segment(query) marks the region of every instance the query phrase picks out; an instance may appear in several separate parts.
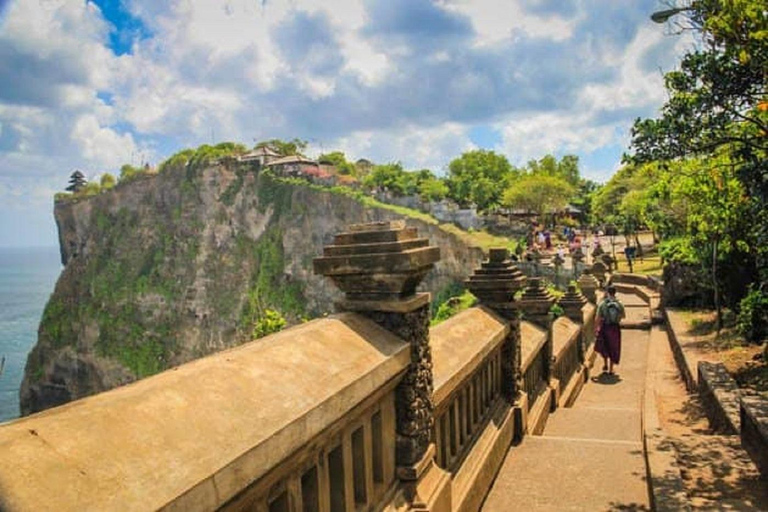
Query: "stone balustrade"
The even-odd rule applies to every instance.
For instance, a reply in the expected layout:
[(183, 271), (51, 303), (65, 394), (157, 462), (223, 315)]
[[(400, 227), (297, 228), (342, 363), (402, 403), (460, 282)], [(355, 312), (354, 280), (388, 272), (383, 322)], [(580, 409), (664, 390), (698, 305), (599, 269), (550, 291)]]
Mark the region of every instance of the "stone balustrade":
[(465, 283), (482, 303), (429, 330), (429, 296), (415, 289), (439, 257), (439, 250), (398, 222), (351, 226), (314, 261), (316, 271), (331, 278), (345, 293), (337, 315), (303, 324), (267, 337), (175, 368), (144, 380), (0, 426), (0, 510), (156, 510), (256, 510), (261, 512), (387, 510), (477, 510), (514, 439), (541, 431), (565, 383), (573, 381), (581, 362), (578, 340), (587, 340), (595, 307), (582, 306), (582, 319), (560, 319), (553, 324), (548, 310), (553, 300), (534, 278), (520, 301), (514, 297), (526, 281), (504, 250), (491, 250), (491, 257)]
[[(281, 510), (282, 504), (322, 499), (372, 502), (394, 485), (394, 387), (407, 370), (410, 357), (408, 344), (369, 320), (353, 314), (342, 314), (331, 318), (313, 321), (243, 346), (200, 359), (141, 381), (0, 426), (0, 510), (195, 510), (236, 509), (251, 504), (258, 510)], [(367, 458), (368, 464), (362, 467), (358, 456), (361, 451), (378, 456)], [(355, 481), (359, 485), (364, 474), (365, 494), (353, 493)]]
[(581, 330), (579, 326), (566, 317), (560, 317), (553, 324), (553, 353), (552, 374), (555, 391), (555, 399), (558, 405), (570, 405), (584, 381), (583, 362), (580, 352), (580, 344)]

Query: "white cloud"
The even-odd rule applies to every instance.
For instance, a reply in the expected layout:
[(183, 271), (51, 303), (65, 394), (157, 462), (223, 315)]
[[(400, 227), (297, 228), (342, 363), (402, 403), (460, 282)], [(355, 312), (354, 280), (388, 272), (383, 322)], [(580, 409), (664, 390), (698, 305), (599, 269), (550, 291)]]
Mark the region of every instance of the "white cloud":
[(614, 51), (614, 55), (619, 58), (620, 71), (616, 80), (609, 82), (595, 83), (587, 85), (581, 92), (580, 99), (587, 105), (604, 110), (609, 110), (661, 104), (665, 98), (662, 75), (658, 69), (644, 70), (641, 61), (646, 54), (664, 42), (664, 34), (654, 27), (641, 27), (632, 41), (623, 51)]
[[(110, 26), (93, 3), (58, 0), (14, 1), (9, 5), (0, 34), (0, 123), (0, 202), (13, 194), (35, 200), (63, 187), (73, 167), (94, 176), (133, 161), (140, 152), (158, 160), (181, 147), (227, 139), (251, 143), (253, 138), (304, 137), (325, 151), (340, 149), (351, 158), (365, 157), (380, 162), (400, 160), (408, 168), (443, 169), (451, 159), (474, 146), (470, 140), (471, 126), (493, 127), (503, 139), (496, 149), (518, 164), (550, 152), (584, 154), (626, 143), (629, 126), (635, 115), (651, 115), (664, 98), (659, 71), (648, 60), (671, 61), (658, 51), (674, 44), (646, 19), (656, 0), (641, 0), (642, 7), (601, 11), (594, 0), (580, 0), (570, 10), (552, 1), (531, 3), (523, 0), (438, 0), (417, 12), (422, 17), (439, 9), (442, 16), (432, 31), (423, 17), (415, 27), (407, 16), (395, 16), (384, 29), (397, 33), (392, 38), (375, 31), (369, 13), (389, 0), (229, 0), (225, 3), (206, 0), (126, 0), (125, 6), (147, 26), (147, 37), (134, 41), (131, 52), (117, 57), (109, 48)], [(428, 5), (417, 0), (402, 3), (401, 9)], [(620, 27), (604, 35), (617, 25), (612, 16), (622, 16)]]
[(565, 153), (588, 152), (616, 142), (615, 127), (610, 125), (594, 126), (591, 122), (590, 113), (564, 112), (539, 114), (533, 113), (512, 116), (504, 121), (500, 128), (502, 136), (501, 150), (511, 157), (512, 162), (519, 165), (549, 153), (567, 152)]
[(518, 0), (441, 0), (440, 3), (449, 10), (466, 15), (470, 18), (476, 33), (475, 45), (490, 45), (506, 40), (513, 39), (522, 35), (533, 38), (550, 39), (554, 41), (563, 41), (568, 39), (572, 36), (575, 20), (566, 19), (558, 15), (544, 16), (529, 12), (526, 8), (525, 2)]
[(375, 162), (383, 163), (399, 161), (408, 169), (428, 168), (439, 173), (445, 168), (448, 162), (445, 157), (450, 154), (452, 158), (475, 147), (468, 139), (466, 127), (457, 123), (445, 123), (435, 127), (427, 128), (412, 125), (399, 127), (385, 131), (360, 131), (323, 144), (330, 148), (339, 148), (344, 151), (348, 159), (353, 160), (365, 158)]
[(101, 126), (94, 115), (82, 115), (75, 121), (71, 134), (71, 138), (80, 149), (84, 157), (98, 167), (116, 168), (122, 164), (130, 161), (133, 154), (138, 151), (131, 134), (120, 134), (110, 128)]

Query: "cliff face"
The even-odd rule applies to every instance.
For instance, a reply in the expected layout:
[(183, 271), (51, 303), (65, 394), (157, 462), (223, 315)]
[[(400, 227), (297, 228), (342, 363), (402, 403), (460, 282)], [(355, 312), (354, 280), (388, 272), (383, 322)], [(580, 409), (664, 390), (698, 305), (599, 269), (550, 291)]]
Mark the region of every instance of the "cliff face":
[[(368, 207), (344, 195), (281, 183), (232, 163), (212, 166), (175, 166), (156, 176), (140, 178), (92, 198), (56, 203), (55, 210), (64, 269), (44, 312), (38, 333), (38, 343), (29, 355), (20, 394), (23, 415), (122, 385), (165, 369), (250, 340), (269, 327), (270, 311), (277, 311), (291, 323), (332, 312), (333, 302), (342, 296), (329, 281), (313, 274), (311, 262), (334, 235), (352, 223), (402, 218), (390, 210)], [(441, 260), (421, 287), (434, 293), (461, 281), (478, 265), (482, 255), (436, 225), (414, 219), (405, 219), (441, 249)]]

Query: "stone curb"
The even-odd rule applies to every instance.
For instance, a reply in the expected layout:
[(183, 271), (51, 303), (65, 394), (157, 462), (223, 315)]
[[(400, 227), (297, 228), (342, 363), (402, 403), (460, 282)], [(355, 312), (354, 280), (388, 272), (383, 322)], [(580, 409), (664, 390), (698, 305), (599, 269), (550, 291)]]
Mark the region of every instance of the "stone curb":
[(741, 426), (740, 437), (742, 445), (759, 470), (763, 479), (768, 480), (768, 392), (757, 396), (743, 396), (740, 401), (740, 414)]
[(698, 392), (698, 385), (695, 377), (697, 374), (694, 370), (691, 363), (686, 356), (678, 339), (674, 326), (675, 322), (670, 319), (669, 311), (665, 308), (662, 309), (669, 339), (675, 361), (689, 393)]
[(740, 430), (739, 405), (741, 393), (737, 384), (722, 363), (712, 363), (704, 361), (698, 361), (698, 380), (699, 394), (711, 428), (715, 431), (730, 435), (737, 435)]
[[(688, 496), (685, 490), (676, 457), (676, 451), (673, 444), (661, 428), (656, 401), (655, 381), (658, 370), (648, 365), (646, 372), (646, 383), (643, 393), (643, 405), (641, 417), (649, 496), (652, 510), (660, 512), (687, 511), (691, 510), (688, 504)], [(660, 327), (654, 327), (651, 332), (648, 360), (653, 361), (651, 354), (660, 349), (658, 345), (667, 341), (663, 339), (665, 333)]]

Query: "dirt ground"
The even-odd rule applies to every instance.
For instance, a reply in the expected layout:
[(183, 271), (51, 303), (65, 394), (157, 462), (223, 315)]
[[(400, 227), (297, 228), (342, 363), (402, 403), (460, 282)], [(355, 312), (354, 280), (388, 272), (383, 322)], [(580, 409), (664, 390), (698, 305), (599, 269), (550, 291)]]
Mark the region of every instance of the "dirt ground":
[(729, 311), (724, 315), (725, 326), (718, 335), (715, 326), (715, 311), (699, 310), (685, 312), (684, 315), (689, 325), (689, 333), (703, 337), (703, 342), (698, 345), (697, 349), (706, 356), (707, 360), (719, 361), (723, 363), (742, 389), (747, 393), (768, 392), (768, 363), (761, 356), (764, 347), (754, 344), (745, 344), (734, 328), (735, 318)]
[[(682, 478), (693, 508), (699, 510), (768, 510), (768, 481), (762, 480), (756, 468), (740, 444), (739, 436), (720, 435), (711, 430), (697, 395), (689, 395), (676, 369), (671, 350), (667, 350), (659, 363), (670, 369), (660, 386), (657, 404), (662, 427), (675, 446)], [(759, 356), (763, 348), (755, 345), (744, 345), (735, 330), (732, 315), (726, 315), (726, 326), (718, 335), (715, 328), (715, 313), (711, 311), (690, 311), (682, 313), (689, 326), (688, 333), (701, 338), (695, 349), (699, 359), (723, 362), (745, 392), (768, 391), (768, 365)]]
[(740, 444), (739, 436), (724, 436), (712, 432), (696, 395), (689, 395), (676, 369), (670, 349), (663, 354), (663, 360), (654, 362), (669, 369), (658, 388), (657, 404), (661, 426), (675, 447), (678, 464), (686, 491), (690, 499), (691, 508), (695, 510), (768, 510), (768, 482), (760, 479), (758, 471)]

